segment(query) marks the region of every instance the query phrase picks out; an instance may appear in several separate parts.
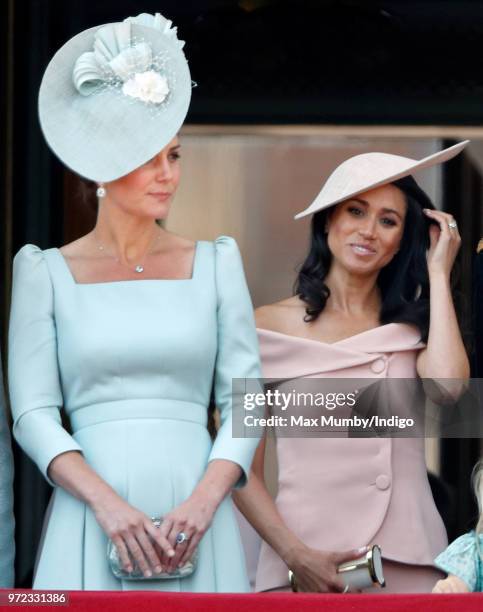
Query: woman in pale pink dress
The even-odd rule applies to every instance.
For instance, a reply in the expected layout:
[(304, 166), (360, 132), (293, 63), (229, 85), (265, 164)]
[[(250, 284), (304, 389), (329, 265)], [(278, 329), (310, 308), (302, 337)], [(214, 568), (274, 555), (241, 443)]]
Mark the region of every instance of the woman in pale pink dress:
[[(455, 220), (448, 214), (437, 211), (410, 174), (416, 170), (445, 161), (463, 149), (464, 143), (420, 161), (392, 155), (369, 153), (351, 158), (335, 170), (312, 206), (298, 216), (313, 213), (311, 247), (299, 273), (294, 296), (256, 310), (264, 377), (272, 379), (293, 379), (301, 377), (396, 378), (459, 379), (448, 384), (444, 392), (456, 397), (469, 375), (469, 365), (457, 322), (450, 289), (450, 273), (461, 242)], [(292, 569), (300, 591), (343, 591), (343, 585), (335, 570), (338, 564), (361, 553), (367, 545), (377, 543), (382, 547), (387, 592), (430, 592), (440, 574), (432, 561), (447, 545), (446, 531), (433, 499), (427, 478), (423, 438), (311, 438), (277, 437), (278, 493), (273, 501), (264, 481), (265, 438), (258, 448), (248, 486), (235, 495), (238, 507), (263, 539), (255, 586), (258, 591), (289, 590), (288, 570)]]

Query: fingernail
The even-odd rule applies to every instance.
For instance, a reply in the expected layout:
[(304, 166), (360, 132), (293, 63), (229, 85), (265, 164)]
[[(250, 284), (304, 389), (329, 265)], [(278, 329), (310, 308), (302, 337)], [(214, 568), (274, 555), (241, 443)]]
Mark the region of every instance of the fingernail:
[(175, 551), (171, 549), (168, 553), (169, 558), (170, 557), (173, 557), (175, 555)]
[(358, 553), (363, 554), (368, 550), (368, 546), (363, 546), (358, 549)]
[(134, 571), (133, 570), (132, 566), (128, 565), (126, 568), (126, 571), (130, 573), (130, 572)]
[(159, 574), (162, 573), (162, 567), (158, 565), (153, 569), (155, 569), (155, 573)]
[(152, 576), (152, 572), (150, 570), (147, 570), (144, 572), (144, 576), (148, 578)]

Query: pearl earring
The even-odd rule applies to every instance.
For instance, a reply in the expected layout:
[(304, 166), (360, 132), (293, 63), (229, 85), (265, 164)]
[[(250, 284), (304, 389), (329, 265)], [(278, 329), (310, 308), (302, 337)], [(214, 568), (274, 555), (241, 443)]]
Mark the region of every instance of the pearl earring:
[(106, 190), (102, 183), (100, 184), (97, 189), (96, 192), (97, 197), (100, 198), (104, 198), (106, 195)]

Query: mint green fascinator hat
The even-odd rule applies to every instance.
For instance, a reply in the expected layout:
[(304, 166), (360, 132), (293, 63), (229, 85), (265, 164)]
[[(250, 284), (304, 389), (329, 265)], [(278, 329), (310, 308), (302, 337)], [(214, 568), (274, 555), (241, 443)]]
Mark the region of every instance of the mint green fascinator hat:
[(39, 91), (39, 118), (43, 133), (50, 148), (64, 164), (79, 175), (97, 182), (108, 182), (124, 176), (152, 158), (169, 143), (179, 130), (186, 116), (190, 102), (192, 85), (188, 64), (182, 49), (185, 43), (179, 40), (173, 23), (158, 14), (142, 14), (124, 21), (91, 28), (80, 33), (63, 45), (47, 66)]

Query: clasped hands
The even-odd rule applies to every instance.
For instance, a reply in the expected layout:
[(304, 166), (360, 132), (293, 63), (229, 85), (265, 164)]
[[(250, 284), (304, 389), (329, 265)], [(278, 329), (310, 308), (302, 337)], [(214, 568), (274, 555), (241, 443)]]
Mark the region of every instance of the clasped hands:
[[(191, 558), (204, 534), (210, 526), (217, 505), (202, 496), (194, 494), (181, 504), (164, 516), (160, 526), (156, 527), (148, 516), (115, 494), (97, 506), (92, 508), (98, 523), (117, 548), (123, 568), (130, 573), (133, 569), (131, 558), (136, 562), (146, 578), (162, 572), (171, 572), (185, 564)], [(177, 535), (183, 532), (186, 536), (183, 542), (177, 543)]]

